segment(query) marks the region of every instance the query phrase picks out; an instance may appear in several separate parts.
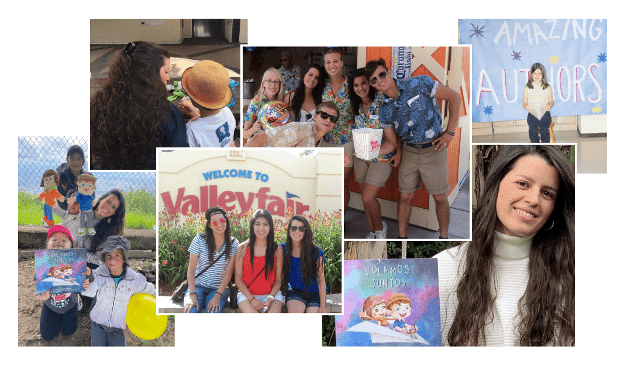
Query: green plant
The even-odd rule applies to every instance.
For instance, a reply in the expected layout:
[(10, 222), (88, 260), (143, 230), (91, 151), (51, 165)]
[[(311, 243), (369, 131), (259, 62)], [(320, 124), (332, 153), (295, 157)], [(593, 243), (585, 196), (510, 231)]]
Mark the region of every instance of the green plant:
[(322, 346), (335, 346), (335, 316), (322, 315)]
[[(152, 229), (156, 223), (155, 208), (155, 203), (156, 199), (155, 195), (144, 190), (137, 191), (131, 190), (128, 192), (123, 192), (126, 204), (125, 227), (129, 229)], [(43, 215), (43, 203), (38, 202), (37, 195), (21, 191), (18, 194), (18, 225), (42, 225), (41, 219)], [(55, 220), (60, 223), (60, 218), (55, 215)]]
[(446, 250), (450, 242), (423, 242), (421, 243), (413, 243), (410, 245), (408, 245), (408, 252), (415, 258), (430, 258), (442, 251)]
[(390, 259), (394, 258), (396, 259), (401, 258), (402, 254), (402, 243), (400, 242), (388, 242), (387, 245), (387, 254)]
[[(192, 213), (185, 217), (177, 214), (173, 214), (166, 208), (159, 213), (159, 278), (167, 283), (174, 284), (185, 277), (189, 261), (188, 247), (196, 235), (204, 231), (205, 221), (203, 213), (196, 214)], [(342, 217), (341, 212), (326, 213), (319, 211), (313, 214), (305, 214), (311, 225), (314, 235), (314, 242), (323, 250), (326, 259), (325, 268), (326, 283), (331, 294), (334, 289), (339, 289), (342, 276)], [(249, 219), (253, 213), (252, 211), (243, 212), (229, 211), (227, 215), (230, 223), (231, 236), (242, 242), (249, 238)], [(286, 241), (287, 229), (288, 222), (293, 213), (289, 208), (285, 219), (274, 219), (275, 239), (276, 243), (280, 244)]]

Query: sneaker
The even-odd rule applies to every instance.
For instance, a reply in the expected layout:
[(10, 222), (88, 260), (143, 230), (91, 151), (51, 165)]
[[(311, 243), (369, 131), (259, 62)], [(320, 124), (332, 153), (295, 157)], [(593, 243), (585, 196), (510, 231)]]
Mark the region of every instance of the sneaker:
[(80, 295), (78, 295), (77, 300), (78, 309), (79, 313), (81, 311), (83, 307), (83, 303)]
[(88, 228), (87, 230), (87, 234), (91, 236), (95, 235), (96, 233), (95, 229), (93, 228)]
[(85, 228), (79, 228), (77, 233), (78, 233), (79, 236), (83, 236), (85, 233)]
[(45, 228), (49, 228), (50, 226), (48, 224), (46, 219), (42, 218), (41, 220), (43, 224), (43, 225)]
[(386, 223), (382, 221), (383, 229), (379, 231), (376, 231), (375, 234), (377, 239), (386, 239), (387, 227)]
[(369, 233), (365, 239), (375, 239), (377, 238), (375, 233), (371, 232), (369, 232)]

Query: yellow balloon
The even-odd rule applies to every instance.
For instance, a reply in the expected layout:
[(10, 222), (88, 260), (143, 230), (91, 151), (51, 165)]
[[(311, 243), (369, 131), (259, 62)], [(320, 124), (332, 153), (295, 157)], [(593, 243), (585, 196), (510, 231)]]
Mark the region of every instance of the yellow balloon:
[(127, 308), (126, 322), (131, 332), (139, 338), (146, 340), (151, 340), (157, 338), (163, 334), (167, 325), (167, 319), (166, 315), (156, 315), (156, 300), (154, 296), (143, 293), (135, 294), (130, 298)]

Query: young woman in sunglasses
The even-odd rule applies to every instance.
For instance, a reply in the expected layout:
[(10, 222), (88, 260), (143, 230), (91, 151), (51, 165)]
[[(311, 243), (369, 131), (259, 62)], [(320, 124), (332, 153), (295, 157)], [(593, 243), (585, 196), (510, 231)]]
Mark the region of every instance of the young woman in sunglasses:
[[(188, 249), (190, 253), (189, 266), (187, 271), (188, 287), (184, 299), (184, 312), (199, 313), (205, 308), (206, 313), (215, 313), (222, 312), (227, 303), (229, 296), (228, 284), (232, 276), (235, 261), (230, 259), (236, 255), (238, 241), (230, 236), (230, 224), (225, 211), (219, 207), (210, 207), (205, 214), (206, 222), (205, 231), (195, 237)], [(201, 273), (208, 265), (210, 268)]]
[(304, 216), (295, 215), (289, 220), (287, 241), (282, 245), (284, 253), (284, 263), (282, 285), (282, 292), (286, 292), (286, 305), (289, 313), (322, 313), (326, 312), (325, 306), (326, 288), (324, 273), (324, 259), (323, 251), (313, 243), (313, 234), (308, 220)]
[[(383, 136), (381, 145), (379, 149), (379, 156), (369, 161), (354, 157), (354, 164), (355, 180), (361, 184), (362, 191), (361, 195), (369, 228), (369, 233), (366, 239), (386, 239), (387, 225), (381, 218), (381, 207), (377, 197), (380, 190), (385, 184), (392, 172), (392, 168), (398, 166), (400, 161), (400, 154), (395, 158), (395, 149), (397, 149), (397, 140), (396, 133), (393, 127), (383, 128)], [(348, 81), (351, 106), (355, 119), (353, 129), (365, 128), (382, 129), (378, 114), (383, 100), (383, 93), (377, 92), (370, 84), (366, 76), (366, 71), (363, 67), (350, 74)]]
[(341, 145), (335, 145), (328, 142), (325, 137), (327, 133), (335, 128), (339, 121), (339, 112), (337, 107), (331, 102), (322, 102), (316, 108), (315, 114), (312, 121), (308, 122), (294, 123), (289, 123), (283, 126), (273, 128), (259, 133), (252, 137), (245, 145), (245, 147), (259, 147), (267, 144), (271, 147), (338, 147)]

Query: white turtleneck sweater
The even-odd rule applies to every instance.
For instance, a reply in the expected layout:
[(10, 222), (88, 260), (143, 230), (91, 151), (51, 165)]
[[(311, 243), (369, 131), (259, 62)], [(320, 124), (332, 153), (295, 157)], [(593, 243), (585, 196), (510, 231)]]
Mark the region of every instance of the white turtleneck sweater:
[[(518, 335), (517, 327), (520, 321), (518, 303), (525, 292), (529, 277), (528, 268), (529, 255), (533, 236), (525, 237), (514, 237), (496, 231), (495, 236), (495, 253), (494, 262), (497, 291), (493, 312), (493, 321), (485, 326), (486, 346), (512, 346), (517, 345)], [(457, 304), (456, 289), (464, 269), (466, 250), (471, 242), (440, 253), (433, 257), (438, 259), (438, 264), (440, 288), (440, 303), (442, 334), (442, 345), (448, 345), (447, 335), (456, 314)]]

